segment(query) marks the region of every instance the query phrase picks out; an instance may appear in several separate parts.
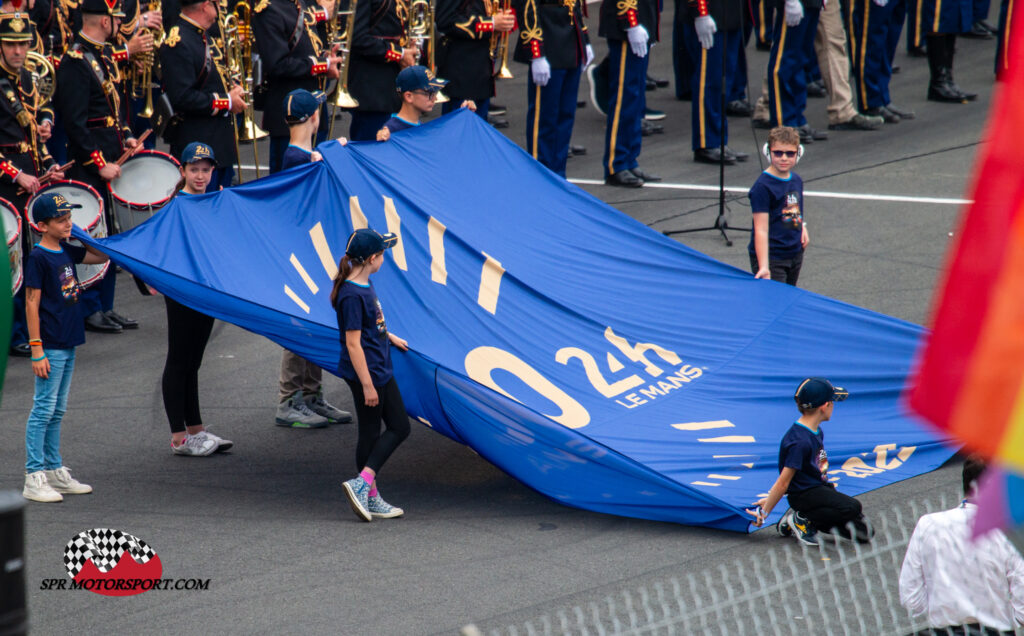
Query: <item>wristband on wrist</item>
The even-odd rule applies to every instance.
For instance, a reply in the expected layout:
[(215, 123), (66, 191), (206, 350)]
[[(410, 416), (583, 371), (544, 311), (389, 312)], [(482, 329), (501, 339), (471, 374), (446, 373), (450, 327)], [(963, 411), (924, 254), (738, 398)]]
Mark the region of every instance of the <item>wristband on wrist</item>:
[(32, 363), (33, 362), (37, 362), (45, 360), (48, 357), (44, 354), (38, 358), (31, 358)]
[(41, 339), (31, 339), (27, 343), (31, 346), (37, 345), (42, 347), (42, 343)]

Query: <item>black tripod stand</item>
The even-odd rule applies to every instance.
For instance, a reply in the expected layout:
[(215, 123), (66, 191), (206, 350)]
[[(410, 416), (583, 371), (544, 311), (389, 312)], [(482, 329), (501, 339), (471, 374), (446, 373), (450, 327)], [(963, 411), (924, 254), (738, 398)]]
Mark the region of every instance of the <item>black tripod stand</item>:
[(726, 63), (728, 43), (728, 32), (722, 31), (721, 62), (721, 83), (719, 129), (720, 133), (719, 180), (719, 199), (718, 214), (712, 226), (681, 230), (671, 230), (662, 232), (665, 236), (706, 231), (718, 231), (722, 236), (727, 246), (732, 246), (733, 242), (727, 234), (727, 230), (731, 230), (750, 232), (750, 228), (737, 228), (729, 227), (726, 215), (724, 174), (725, 176), (725, 165), (726, 96), (727, 92), (726, 73)]

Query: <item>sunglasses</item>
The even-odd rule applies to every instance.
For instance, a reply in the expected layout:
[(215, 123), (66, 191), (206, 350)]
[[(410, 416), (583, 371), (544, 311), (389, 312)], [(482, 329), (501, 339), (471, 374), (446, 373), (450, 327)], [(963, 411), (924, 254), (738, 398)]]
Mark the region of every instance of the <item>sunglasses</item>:
[(436, 98), (437, 94), (437, 91), (429, 91), (419, 89), (412, 91), (415, 94), (421, 95), (430, 98)]
[(788, 158), (793, 158), (797, 155), (798, 151), (773, 150), (771, 152), (774, 157), (779, 158), (785, 157)]

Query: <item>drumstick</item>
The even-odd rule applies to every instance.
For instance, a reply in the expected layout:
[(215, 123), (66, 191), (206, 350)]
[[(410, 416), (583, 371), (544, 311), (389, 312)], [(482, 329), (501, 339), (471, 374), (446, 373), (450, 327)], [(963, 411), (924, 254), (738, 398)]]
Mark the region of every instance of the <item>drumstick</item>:
[[(71, 160), (70, 162), (61, 166), (56, 166), (38, 179), (40, 187), (48, 184), (53, 178), (53, 172), (63, 172), (69, 169), (75, 162), (75, 160)], [(18, 188), (17, 195), (24, 194), (26, 191), (22, 188)]]
[(141, 148), (144, 141), (151, 133), (153, 129), (148, 129), (141, 134), (137, 139), (137, 143), (136, 147), (125, 151), (120, 158), (116, 161), (116, 165), (120, 166), (122, 165)]

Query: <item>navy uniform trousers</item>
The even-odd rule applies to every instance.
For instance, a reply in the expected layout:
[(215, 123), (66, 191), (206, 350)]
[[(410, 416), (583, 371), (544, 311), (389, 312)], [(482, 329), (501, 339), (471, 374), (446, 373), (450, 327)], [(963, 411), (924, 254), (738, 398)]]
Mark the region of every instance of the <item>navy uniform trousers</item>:
[(641, 58), (634, 54), (628, 41), (609, 39), (609, 94), (604, 159), (604, 172), (607, 177), (624, 170), (631, 170), (638, 167), (638, 158), (641, 151), (642, 137), (641, 127), (646, 107), (646, 82), (649, 54)]
[(551, 77), (544, 87), (534, 84), (532, 73), (528, 72), (527, 92), (528, 96), (526, 131), (527, 138), (526, 145), (527, 152), (545, 166), (562, 177), (566, 177), (566, 167), (577, 105), (577, 99), (582, 67), (578, 66), (573, 69), (551, 69)]
[(885, 106), (890, 103), (889, 86), (892, 73), (891, 61), (888, 50), (889, 42), (889, 32), (893, 27), (893, 16), (894, 4), (890, 2), (883, 7), (878, 5), (872, 0), (844, 0), (844, 8), (854, 82), (853, 91), (856, 95), (859, 111)]
[(804, 8), (804, 19), (795, 27), (788, 26), (785, 22), (783, 9), (776, 11), (772, 48), (769, 54), (768, 79), (770, 120), (772, 127), (782, 125), (795, 127), (804, 126), (807, 122), (804, 113), (807, 98), (805, 69), (809, 50), (813, 56), (813, 42), (817, 29), (819, 10)]
[(772, 39), (773, 14), (775, 10), (774, 0), (748, 0), (749, 4), (750, 16), (757, 44), (763, 47), (771, 45)]
[(1000, 10), (997, 47), (996, 52), (995, 69), (997, 80), (1002, 79), (1012, 63), (1022, 63), (1018, 61), (1014, 62), (1014, 55), (1018, 53), (1018, 50), (1024, 43), (1012, 41), (1012, 35), (1014, 20), (1020, 18), (1015, 16), (1010, 5), (1012, 4), (1011, 0), (1002, 0)]
[(727, 86), (731, 89), (731, 80), (736, 75), (739, 58), (737, 51), (743, 44), (740, 30), (718, 31), (714, 34), (714, 42), (711, 50), (701, 47), (693, 23), (684, 25), (686, 45), (694, 67), (690, 80), (693, 105), (691, 110), (693, 150), (719, 148), (722, 143), (728, 144), (728, 124), (721, 107), (723, 52), (725, 47), (725, 74)]

